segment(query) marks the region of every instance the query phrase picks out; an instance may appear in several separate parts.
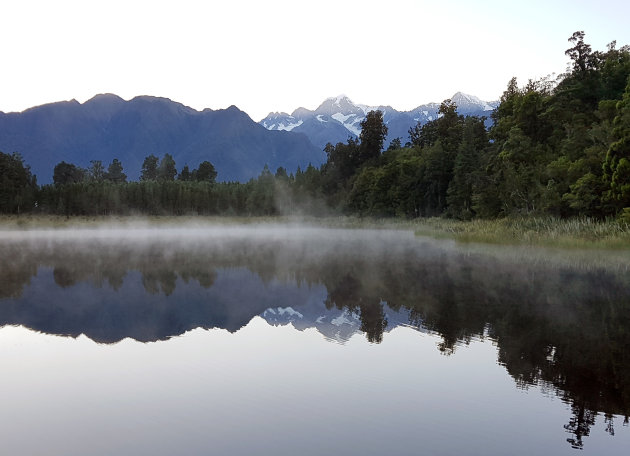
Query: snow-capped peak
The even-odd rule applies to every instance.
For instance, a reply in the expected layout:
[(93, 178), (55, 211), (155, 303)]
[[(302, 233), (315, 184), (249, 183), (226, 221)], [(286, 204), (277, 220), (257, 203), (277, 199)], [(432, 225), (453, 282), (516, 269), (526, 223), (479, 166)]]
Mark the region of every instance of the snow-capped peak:
[(476, 107), (484, 111), (489, 111), (494, 108), (486, 102), (473, 95), (465, 94), (461, 92), (456, 92), (451, 99), (457, 106), (461, 108)]
[(290, 131), (299, 126), (303, 123), (303, 120), (294, 118), (295, 117), (283, 112), (271, 112), (267, 117), (260, 122), (262, 126), (269, 130), (279, 130)]
[(332, 101), (334, 106), (342, 107), (342, 105), (353, 104), (349, 97), (344, 94), (341, 94), (335, 97), (330, 97), (325, 100), (328, 101)]
[[(346, 141), (349, 136), (359, 137), (361, 132), (361, 123), (370, 111), (379, 110), (383, 113), (383, 119), (389, 130), (387, 141), (398, 137), (404, 142), (408, 136), (409, 129), (419, 123), (423, 124), (438, 118), (439, 103), (429, 103), (421, 105), (410, 111), (399, 111), (390, 106), (372, 106), (353, 103), (347, 95), (341, 94), (334, 97), (326, 98), (316, 109), (298, 108), (290, 114), (282, 113), (271, 113), (258, 123), (270, 130), (280, 130), (300, 132), (306, 134), (317, 147), (324, 148), (327, 142), (334, 144)], [(498, 103), (481, 101), (478, 97), (460, 92), (456, 92), (451, 99), (457, 106), (458, 113), (464, 115), (484, 115), (488, 117), (488, 112), (493, 110)]]
[(361, 109), (365, 115), (371, 111), (377, 110), (379, 108), (377, 107), (360, 104), (358, 104), (357, 107)]
[(346, 96), (344, 94), (334, 97), (327, 98), (315, 111), (315, 113), (320, 114), (332, 115), (337, 112), (339, 112), (345, 115), (353, 112), (358, 113), (360, 111), (354, 103)]

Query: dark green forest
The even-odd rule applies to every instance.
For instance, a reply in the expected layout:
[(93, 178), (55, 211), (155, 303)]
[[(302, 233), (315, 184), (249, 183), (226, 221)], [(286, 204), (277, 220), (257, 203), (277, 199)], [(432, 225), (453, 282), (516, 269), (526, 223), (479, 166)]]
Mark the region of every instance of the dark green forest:
[(410, 129), (408, 141), (398, 137), (383, 151), (387, 130), (381, 111), (371, 111), (362, 122), (360, 138), (326, 146), (327, 161), (319, 168), (312, 166), (289, 173), (283, 167), (273, 171), (265, 167), (257, 178), (245, 183), (215, 181), (220, 172), (207, 160), (191, 171), (186, 165), (178, 172), (172, 155), (145, 157), (140, 182), (128, 182), (121, 162), (116, 159), (106, 167), (101, 161), (92, 161), (88, 170), (63, 161), (55, 166), (53, 184), (40, 186), (19, 154), (0, 153), (0, 212), (75, 215), (142, 214), (161, 215), (203, 215), (352, 214), (377, 217), (404, 217), (445, 216), (463, 220), (521, 215), (549, 215), (557, 217), (630, 218), (630, 47), (610, 43), (605, 51), (594, 51), (585, 41), (585, 32), (575, 32), (569, 39), (570, 47), (566, 52), (570, 62), (567, 72), (555, 79), (545, 78), (520, 85), (515, 78), (510, 80), (492, 117), (492, 126), (487, 130), (482, 117), (462, 117), (450, 99), (441, 103), (439, 118)]

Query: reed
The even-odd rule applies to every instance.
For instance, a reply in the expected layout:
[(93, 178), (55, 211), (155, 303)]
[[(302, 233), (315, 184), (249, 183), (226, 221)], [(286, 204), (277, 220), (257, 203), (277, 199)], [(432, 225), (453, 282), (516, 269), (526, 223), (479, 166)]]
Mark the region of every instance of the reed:
[(630, 249), (630, 226), (627, 222), (615, 220), (598, 220), (585, 217), (581, 218), (563, 219), (551, 217), (516, 217), (491, 220), (458, 221), (450, 219), (434, 218), (419, 220), (416, 234), (442, 238), (451, 238), (461, 242), (470, 242), (500, 244), (535, 245), (568, 248), (585, 248)]

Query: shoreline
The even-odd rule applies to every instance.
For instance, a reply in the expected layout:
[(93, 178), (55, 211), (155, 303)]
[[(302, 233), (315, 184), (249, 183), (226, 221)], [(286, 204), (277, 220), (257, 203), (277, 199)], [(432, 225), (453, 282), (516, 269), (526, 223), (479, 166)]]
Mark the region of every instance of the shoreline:
[(193, 227), (238, 225), (306, 225), (325, 228), (410, 230), (416, 235), (445, 240), (450, 239), (462, 244), (480, 244), (506, 246), (534, 246), (567, 249), (630, 250), (630, 224), (614, 221), (602, 221), (586, 218), (560, 219), (549, 217), (520, 217), (491, 220), (461, 221), (437, 217), (418, 219), (363, 218), (348, 216), (315, 217), (311, 216), (138, 216), (66, 216), (25, 214), (21, 215), (0, 215), (0, 241), (3, 231), (80, 229), (96, 228), (179, 227), (186, 225)]

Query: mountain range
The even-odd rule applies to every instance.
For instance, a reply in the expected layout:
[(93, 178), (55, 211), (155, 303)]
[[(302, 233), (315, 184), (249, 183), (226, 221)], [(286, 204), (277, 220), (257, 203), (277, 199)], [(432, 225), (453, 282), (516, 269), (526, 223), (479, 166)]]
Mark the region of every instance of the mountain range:
[[(360, 123), (371, 109), (382, 110), (389, 132), (385, 146), (394, 138), (400, 138), (403, 145), (408, 139), (408, 130), (418, 123), (423, 124), (438, 117), (439, 103), (427, 103), (409, 111), (398, 111), (390, 106), (372, 107), (353, 103), (347, 96), (328, 98), (314, 111), (299, 107), (292, 114), (272, 113), (258, 123), (234, 106), (220, 110), (196, 110), (166, 98), (139, 96), (127, 101), (113, 94), (100, 94), (83, 103), (73, 100), (47, 104), (15, 113), (0, 113), (0, 151), (7, 153), (19, 152), (42, 184), (52, 182), (54, 166), (63, 161), (87, 168), (92, 160), (101, 160), (106, 168), (114, 158), (120, 159), (129, 180), (138, 180), (145, 157), (151, 154), (161, 157), (168, 152), (174, 157), (178, 170), (187, 164), (191, 170), (207, 159), (216, 167), (218, 181), (245, 181), (259, 175), (266, 164), (274, 172), (280, 165), (292, 173), (300, 166), (303, 170), (309, 163), (319, 167), (325, 160), (324, 146), (328, 143), (335, 144), (360, 135)], [(488, 116), (498, 102), (485, 102), (476, 97), (458, 92), (450, 99), (457, 104), (459, 114)]]
[[(419, 123), (423, 124), (437, 118), (440, 103), (430, 103), (421, 105), (410, 111), (399, 111), (389, 106), (370, 106), (353, 103), (346, 95), (340, 95), (336, 97), (328, 98), (315, 110), (309, 110), (305, 108), (298, 108), (290, 114), (281, 112), (272, 112), (259, 123), (271, 131), (292, 131), (306, 134), (314, 145), (322, 149), (328, 142), (333, 144), (344, 142), (350, 137), (358, 137), (361, 129), (359, 125), (369, 111), (376, 110), (383, 112), (384, 121), (388, 127), (388, 135), (385, 142), (385, 148), (395, 138), (400, 138), (403, 145), (409, 140), (408, 130)], [(498, 102), (485, 102), (474, 96), (458, 92), (450, 99), (456, 104), (458, 113), (466, 116), (473, 115), (489, 117), (493, 109), (498, 106)]]
[(115, 95), (103, 93), (81, 104), (75, 100), (48, 104), (32, 108), (19, 113), (0, 113), (0, 151), (7, 153), (19, 152), (41, 183), (51, 183), (54, 166), (63, 160), (86, 168), (92, 160), (101, 160), (106, 168), (115, 157), (120, 160), (129, 179), (138, 180), (145, 156), (152, 154), (161, 157), (168, 152), (174, 157), (178, 170), (187, 165), (192, 169), (205, 160), (210, 161), (218, 171), (218, 181), (245, 181), (260, 174), (266, 163), (273, 170), (280, 166), (294, 171), (298, 166), (305, 168), (309, 163), (320, 164), (326, 158), (323, 150), (313, 145), (304, 134), (284, 131), (270, 131), (255, 122), (244, 112), (233, 106), (226, 109), (198, 111), (165, 98), (141, 96), (126, 101)]

